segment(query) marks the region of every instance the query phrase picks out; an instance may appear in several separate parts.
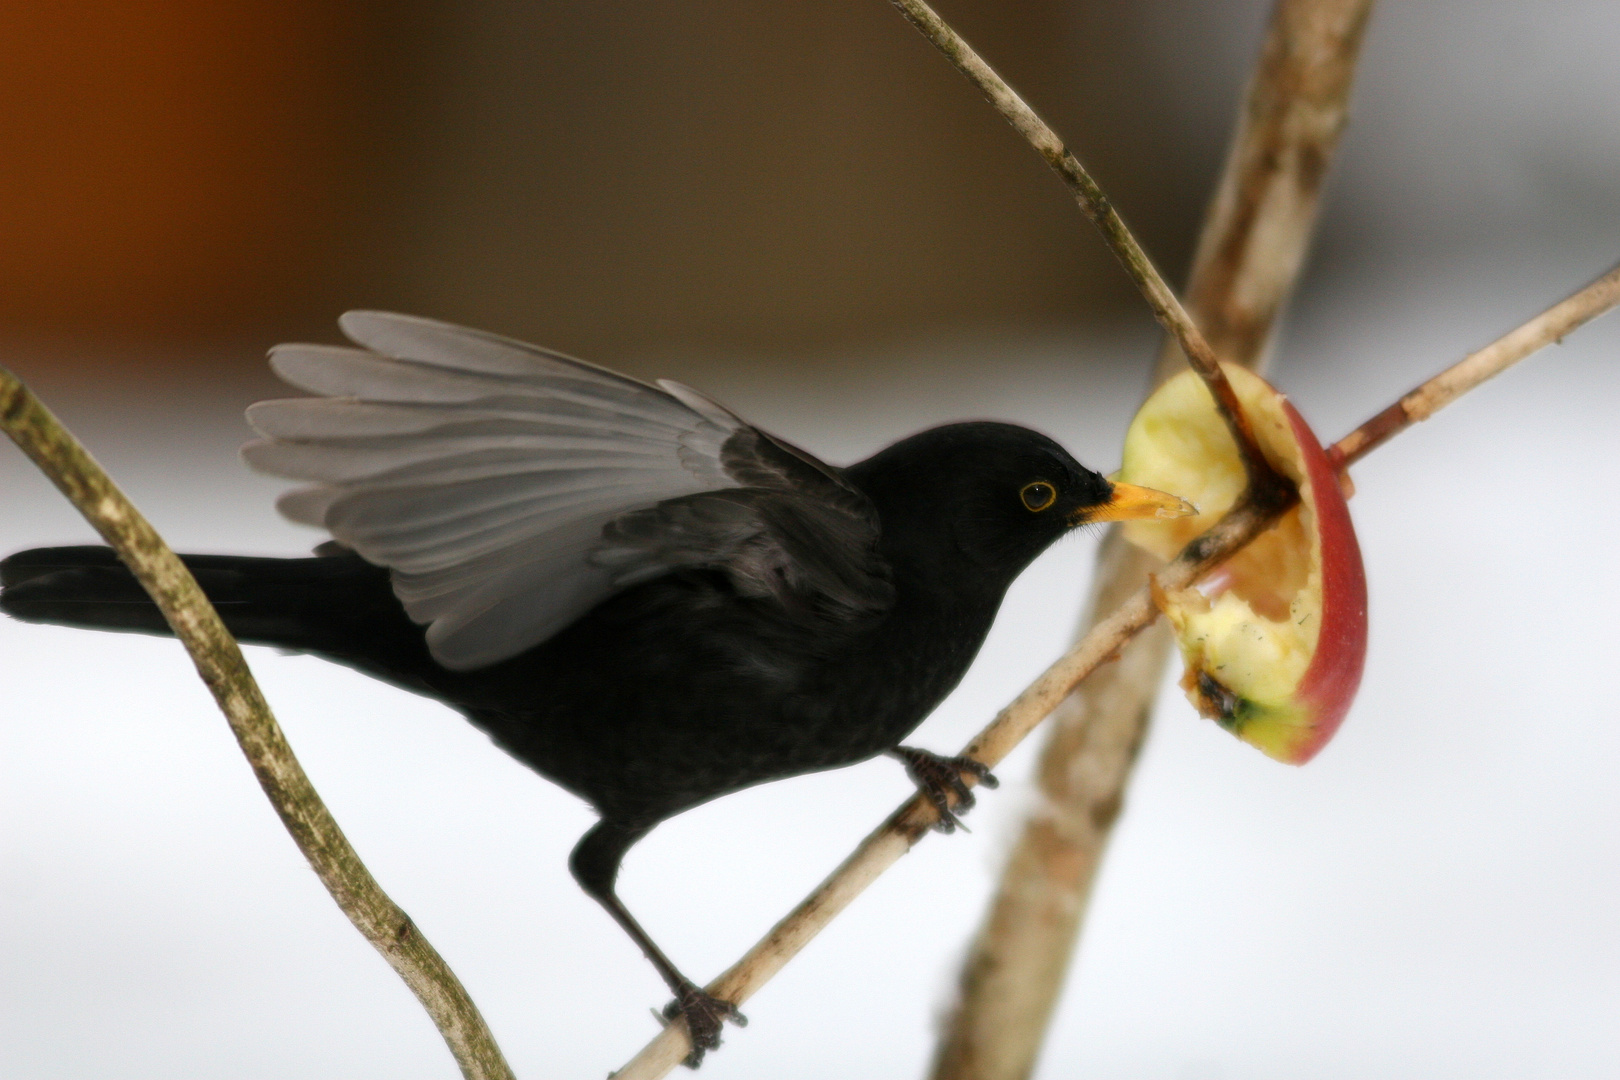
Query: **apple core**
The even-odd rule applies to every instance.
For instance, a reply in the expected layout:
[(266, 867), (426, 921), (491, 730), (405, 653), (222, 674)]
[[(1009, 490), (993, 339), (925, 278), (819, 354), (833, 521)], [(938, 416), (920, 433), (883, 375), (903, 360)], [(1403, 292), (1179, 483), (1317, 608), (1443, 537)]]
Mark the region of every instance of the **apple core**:
[[(1366, 649), (1367, 613), (1365, 571), (1338, 475), (1310, 428), (1284, 396), (1247, 369), (1223, 365), (1268, 462), (1299, 487), (1300, 501), (1272, 527), (1191, 589), (1155, 589), (1155, 598), (1174, 628), (1187, 668), (1181, 685), (1200, 712), (1276, 759), (1300, 765), (1321, 749), (1339, 727), (1359, 685)], [(1165, 523), (1125, 523), (1126, 539), (1167, 560), (1226, 513), (1243, 492), (1247, 478), (1235, 444), (1202, 380), (1189, 371), (1166, 382), (1142, 407), (1128, 431), (1119, 480), (1178, 492), (1201, 508), (1199, 515)]]

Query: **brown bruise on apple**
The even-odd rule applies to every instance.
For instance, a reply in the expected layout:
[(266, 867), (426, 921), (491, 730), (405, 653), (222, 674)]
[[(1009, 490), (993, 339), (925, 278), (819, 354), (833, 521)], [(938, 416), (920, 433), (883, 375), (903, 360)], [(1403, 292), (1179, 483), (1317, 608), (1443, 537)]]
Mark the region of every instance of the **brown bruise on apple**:
[[(1270, 529), (1191, 589), (1155, 590), (1155, 598), (1173, 626), (1187, 667), (1181, 684), (1198, 710), (1276, 759), (1297, 764), (1310, 760), (1339, 727), (1359, 684), (1366, 649), (1366, 589), (1361, 557), (1338, 474), (1310, 429), (1285, 397), (1247, 369), (1223, 365), (1270, 464), (1298, 485), (1301, 500)], [(1189, 371), (1167, 382), (1142, 406), (1127, 436), (1119, 480), (1179, 492), (1202, 509), (1199, 515), (1169, 523), (1127, 523), (1126, 538), (1167, 560), (1226, 513), (1241, 495), (1247, 478), (1236, 448), (1201, 379)]]

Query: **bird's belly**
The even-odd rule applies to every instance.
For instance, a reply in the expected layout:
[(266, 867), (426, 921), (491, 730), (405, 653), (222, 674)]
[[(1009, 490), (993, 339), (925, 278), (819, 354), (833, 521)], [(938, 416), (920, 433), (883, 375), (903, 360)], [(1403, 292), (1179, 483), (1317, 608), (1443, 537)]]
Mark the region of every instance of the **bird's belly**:
[(777, 695), (716, 695), (710, 682), (705, 694), (672, 692), (618, 703), (606, 694), (590, 709), (468, 710), (469, 717), (509, 752), (544, 775), (588, 800), (604, 815), (621, 821), (657, 820), (723, 794), (768, 781), (856, 763), (894, 747), (929, 711), (906, 701), (788, 692)]
[[(707, 618), (698, 604), (685, 602), (679, 620), (646, 617), (651, 602), (631, 591), (535, 651), (486, 672), (457, 676), (436, 695), (457, 707), (518, 759), (592, 803), (604, 816), (626, 823), (655, 821), (713, 797), (766, 781), (860, 762), (898, 745), (956, 685), (981, 644), (994, 608), (971, 620), (931, 617), (902, 625), (892, 619), (838, 636), (810, 634), (802, 625), (778, 622), (734, 601)], [(646, 588), (652, 602), (674, 592), (677, 584)]]

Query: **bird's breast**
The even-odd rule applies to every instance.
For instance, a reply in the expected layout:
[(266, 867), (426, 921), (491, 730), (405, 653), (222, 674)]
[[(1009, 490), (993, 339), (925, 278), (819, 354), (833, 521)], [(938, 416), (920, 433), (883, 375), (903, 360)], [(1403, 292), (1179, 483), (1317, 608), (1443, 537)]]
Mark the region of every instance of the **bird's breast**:
[(900, 610), (857, 636), (818, 666), (784, 705), (798, 721), (825, 729), (828, 745), (839, 744), (849, 760), (860, 760), (896, 746), (955, 688), (972, 663), (993, 621), (994, 612), (937, 606), (925, 611)]

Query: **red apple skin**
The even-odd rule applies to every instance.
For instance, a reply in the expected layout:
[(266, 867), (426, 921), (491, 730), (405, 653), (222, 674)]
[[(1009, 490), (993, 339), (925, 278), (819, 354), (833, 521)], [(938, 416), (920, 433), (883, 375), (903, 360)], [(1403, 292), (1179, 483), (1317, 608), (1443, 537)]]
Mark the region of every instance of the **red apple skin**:
[(1294, 694), (1308, 721), (1309, 735), (1281, 759), (1297, 765), (1310, 760), (1334, 735), (1348, 711), (1361, 681), (1366, 655), (1368, 624), (1367, 586), (1361, 553), (1337, 472), (1309, 426), (1285, 397), (1281, 403), (1301, 450), (1302, 460), (1310, 480), (1320, 544), (1322, 576), (1322, 623), (1315, 652)]
[[(1256, 546), (1210, 576), (1204, 589), (1155, 590), (1155, 600), (1170, 619), (1187, 667), (1180, 684), (1198, 711), (1276, 760), (1301, 765), (1321, 750), (1344, 720), (1359, 685), (1365, 661), (1368, 621), (1365, 573), (1339, 470), (1290, 401), (1253, 372), (1223, 364), (1250, 416), (1264, 451), (1280, 471), (1298, 480), (1305, 507), (1290, 512), (1274, 533), (1263, 535)], [(1166, 460), (1153, 457), (1152, 422), (1169, 434), (1160, 453), (1201, 454), (1210, 473), (1205, 515), (1161, 533), (1135, 522), (1126, 527), (1131, 540), (1164, 558), (1227, 508), (1241, 485), (1241, 467), (1231, 440), (1210, 435), (1222, 427), (1207, 396), (1190, 392), (1197, 378), (1187, 371), (1163, 388), (1167, 402), (1145, 404), (1137, 420), (1151, 419), (1147, 428), (1131, 427), (1121, 479), (1148, 486), (1175, 487), (1157, 471)], [(1320, 622), (1303, 669), (1288, 665), (1291, 684), (1285, 686), (1279, 668), (1266, 678), (1246, 661), (1229, 668), (1240, 646), (1243, 615), (1229, 607), (1226, 614), (1241, 621), (1220, 632), (1200, 619), (1210, 611), (1213, 597), (1230, 589), (1262, 591), (1266, 573), (1296, 573), (1303, 542), (1310, 545), (1317, 605), (1294, 613), (1314, 615)], [(1293, 609), (1293, 598), (1273, 594), (1267, 601)], [(1250, 608), (1253, 618), (1276, 622), (1277, 614), (1261, 615)], [(1236, 584), (1233, 574), (1241, 574), (1249, 585)], [(1299, 527), (1309, 518), (1309, 537)], [(1263, 644), (1267, 632), (1255, 628)]]

